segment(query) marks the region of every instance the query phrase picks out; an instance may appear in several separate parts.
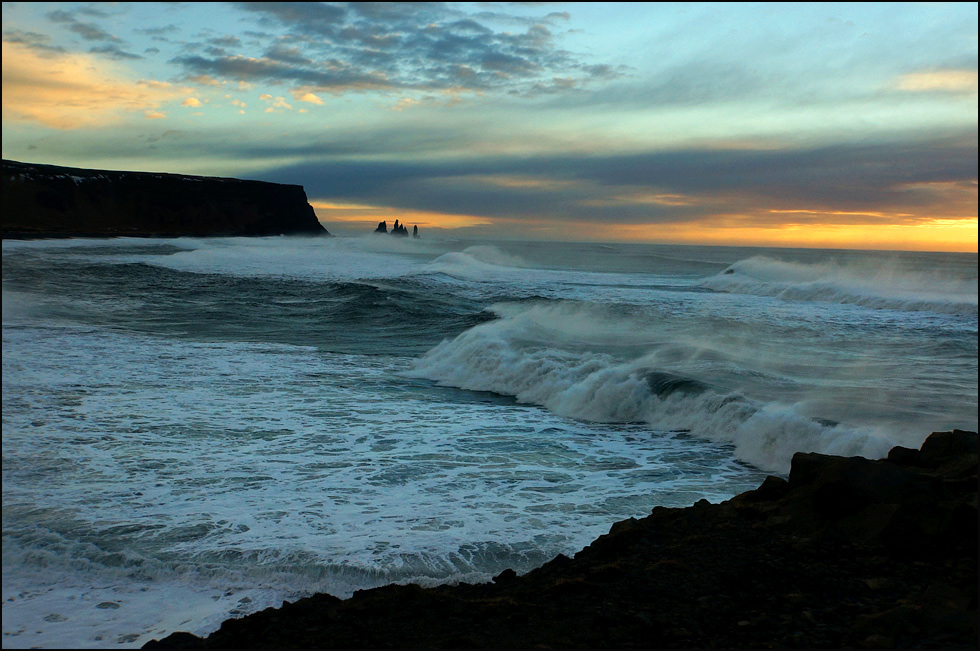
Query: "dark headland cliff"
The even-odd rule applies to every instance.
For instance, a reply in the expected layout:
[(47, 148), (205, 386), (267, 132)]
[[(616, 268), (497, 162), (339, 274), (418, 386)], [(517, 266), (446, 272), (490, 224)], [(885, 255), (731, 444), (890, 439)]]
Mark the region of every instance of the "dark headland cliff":
[(347, 601), (321, 594), (225, 623), (206, 639), (178, 632), (143, 648), (309, 648), (476, 647), (567, 648), (632, 647), (655, 648), (916, 648), (977, 648), (977, 433), (956, 431), (932, 433), (919, 450), (896, 447), (881, 461), (800, 453), (794, 456), (788, 480), (770, 476), (760, 487), (716, 506), (703, 501), (684, 509), (655, 508), (647, 518), (622, 521), (572, 558), (561, 556), (522, 576), (506, 570), (491, 583), (423, 588), (412, 585), (395, 585), (357, 592)]
[(2, 160), (2, 238), (97, 237), (256, 236), (297, 234), (302, 235), (330, 235), (319, 222), (302, 186), (223, 178), (160, 173), (90, 170)]

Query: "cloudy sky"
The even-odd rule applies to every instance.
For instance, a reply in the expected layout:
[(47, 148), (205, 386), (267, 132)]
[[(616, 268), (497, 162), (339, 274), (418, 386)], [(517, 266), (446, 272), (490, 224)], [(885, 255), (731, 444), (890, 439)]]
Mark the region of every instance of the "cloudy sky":
[(336, 234), (359, 234), (385, 218), (474, 237), (977, 251), (978, 4), (829, 4), (275, 3), (3, 3), (3, 158), (77, 167), (215, 175), (303, 184), (322, 222)]

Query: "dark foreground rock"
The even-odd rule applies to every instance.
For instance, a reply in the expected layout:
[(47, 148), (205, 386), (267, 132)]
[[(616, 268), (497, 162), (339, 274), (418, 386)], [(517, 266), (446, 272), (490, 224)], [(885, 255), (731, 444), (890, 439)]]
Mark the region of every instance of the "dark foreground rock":
[(931, 434), (920, 450), (896, 448), (882, 461), (799, 453), (794, 456), (789, 481), (770, 476), (760, 487), (716, 506), (703, 501), (684, 509), (655, 508), (649, 517), (620, 522), (572, 559), (561, 556), (520, 578), (509, 569), (487, 584), (436, 587), (392, 586), (357, 592), (348, 601), (321, 594), (224, 623), (218, 631), (203, 639), (183, 632), (150, 642), (143, 648), (390, 647), (817, 647), (977, 647), (977, 433), (955, 431)]
[(302, 186), (222, 178), (155, 173), (91, 170), (24, 163), (2, 160), (2, 238), (89, 237), (259, 236), (291, 234), (330, 235), (319, 222)]

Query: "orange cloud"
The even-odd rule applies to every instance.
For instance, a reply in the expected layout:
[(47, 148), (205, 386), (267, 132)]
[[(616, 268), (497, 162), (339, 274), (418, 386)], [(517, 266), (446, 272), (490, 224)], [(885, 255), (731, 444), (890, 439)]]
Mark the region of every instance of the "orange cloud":
[(905, 74), (897, 78), (894, 84), (897, 89), (906, 91), (923, 92), (940, 91), (958, 93), (976, 93), (978, 89), (978, 74), (977, 70), (957, 69), (945, 69)]
[(269, 113), (277, 113), (284, 109), (287, 110), (292, 110), (293, 107), (281, 96), (275, 97), (269, 94), (261, 94), (259, 99), (263, 101), (272, 102), (272, 105), (266, 108), (264, 112)]
[(398, 112), (411, 108), (421, 103), (421, 100), (409, 97), (405, 97), (398, 100), (395, 104), (390, 107), (391, 110)]
[(312, 92), (301, 90), (293, 91), (294, 100), (319, 105), (325, 104), (324, 100)]
[(4, 123), (35, 122), (57, 129), (72, 129), (101, 126), (119, 121), (128, 113), (141, 113), (150, 118), (163, 117), (158, 110), (161, 104), (177, 99), (187, 92), (162, 82), (126, 80), (124, 74), (107, 64), (85, 54), (46, 55), (42, 57), (21, 45), (4, 41), (2, 45), (2, 111)]
[(221, 86), (227, 83), (224, 81), (219, 81), (208, 75), (197, 75), (199, 76), (189, 77), (188, 80), (194, 82), (199, 85), (206, 86)]
[(673, 193), (658, 193), (646, 191), (640, 191), (631, 193), (617, 195), (609, 197), (585, 200), (580, 203), (583, 205), (599, 207), (610, 206), (637, 205), (653, 205), (677, 207), (705, 203), (705, 200), (686, 195)]
[(472, 175), (465, 177), (468, 180), (505, 188), (515, 188), (546, 191), (571, 188), (582, 185), (576, 181), (537, 177), (499, 174), (492, 175)]

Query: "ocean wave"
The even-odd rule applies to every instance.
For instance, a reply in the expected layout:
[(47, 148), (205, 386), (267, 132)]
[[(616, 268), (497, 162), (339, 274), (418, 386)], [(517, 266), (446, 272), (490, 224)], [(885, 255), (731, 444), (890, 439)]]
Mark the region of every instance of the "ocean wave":
[(508, 304), (494, 307), (502, 318), (473, 327), (451, 340), (445, 340), (416, 362), (408, 375), (463, 389), (493, 392), (514, 397), (520, 402), (539, 405), (559, 415), (594, 422), (648, 423), (656, 432), (687, 430), (695, 436), (734, 446), (736, 457), (767, 471), (787, 472), (792, 455), (799, 450), (880, 458), (896, 443), (870, 428), (857, 428), (809, 417), (794, 405), (754, 400), (734, 390), (712, 385), (711, 381), (665, 368), (655, 354), (634, 355), (627, 358), (574, 345), (578, 342), (619, 339), (617, 333), (631, 330), (626, 319), (617, 326), (597, 320), (589, 308), (573, 305)]
[(438, 257), (427, 265), (426, 270), (432, 273), (441, 273), (462, 280), (476, 281), (489, 280), (517, 269), (528, 268), (528, 263), (519, 256), (507, 253), (492, 245), (476, 245), (468, 247), (460, 252), (449, 252)]
[(947, 314), (977, 315), (977, 279), (949, 277), (933, 272), (903, 268), (896, 262), (878, 263), (842, 263), (831, 261), (820, 263), (787, 262), (763, 256), (755, 256), (735, 263), (719, 274), (704, 281), (703, 286), (720, 292), (768, 296), (795, 301), (817, 301), (859, 305), (870, 308), (909, 311), (929, 311)]

